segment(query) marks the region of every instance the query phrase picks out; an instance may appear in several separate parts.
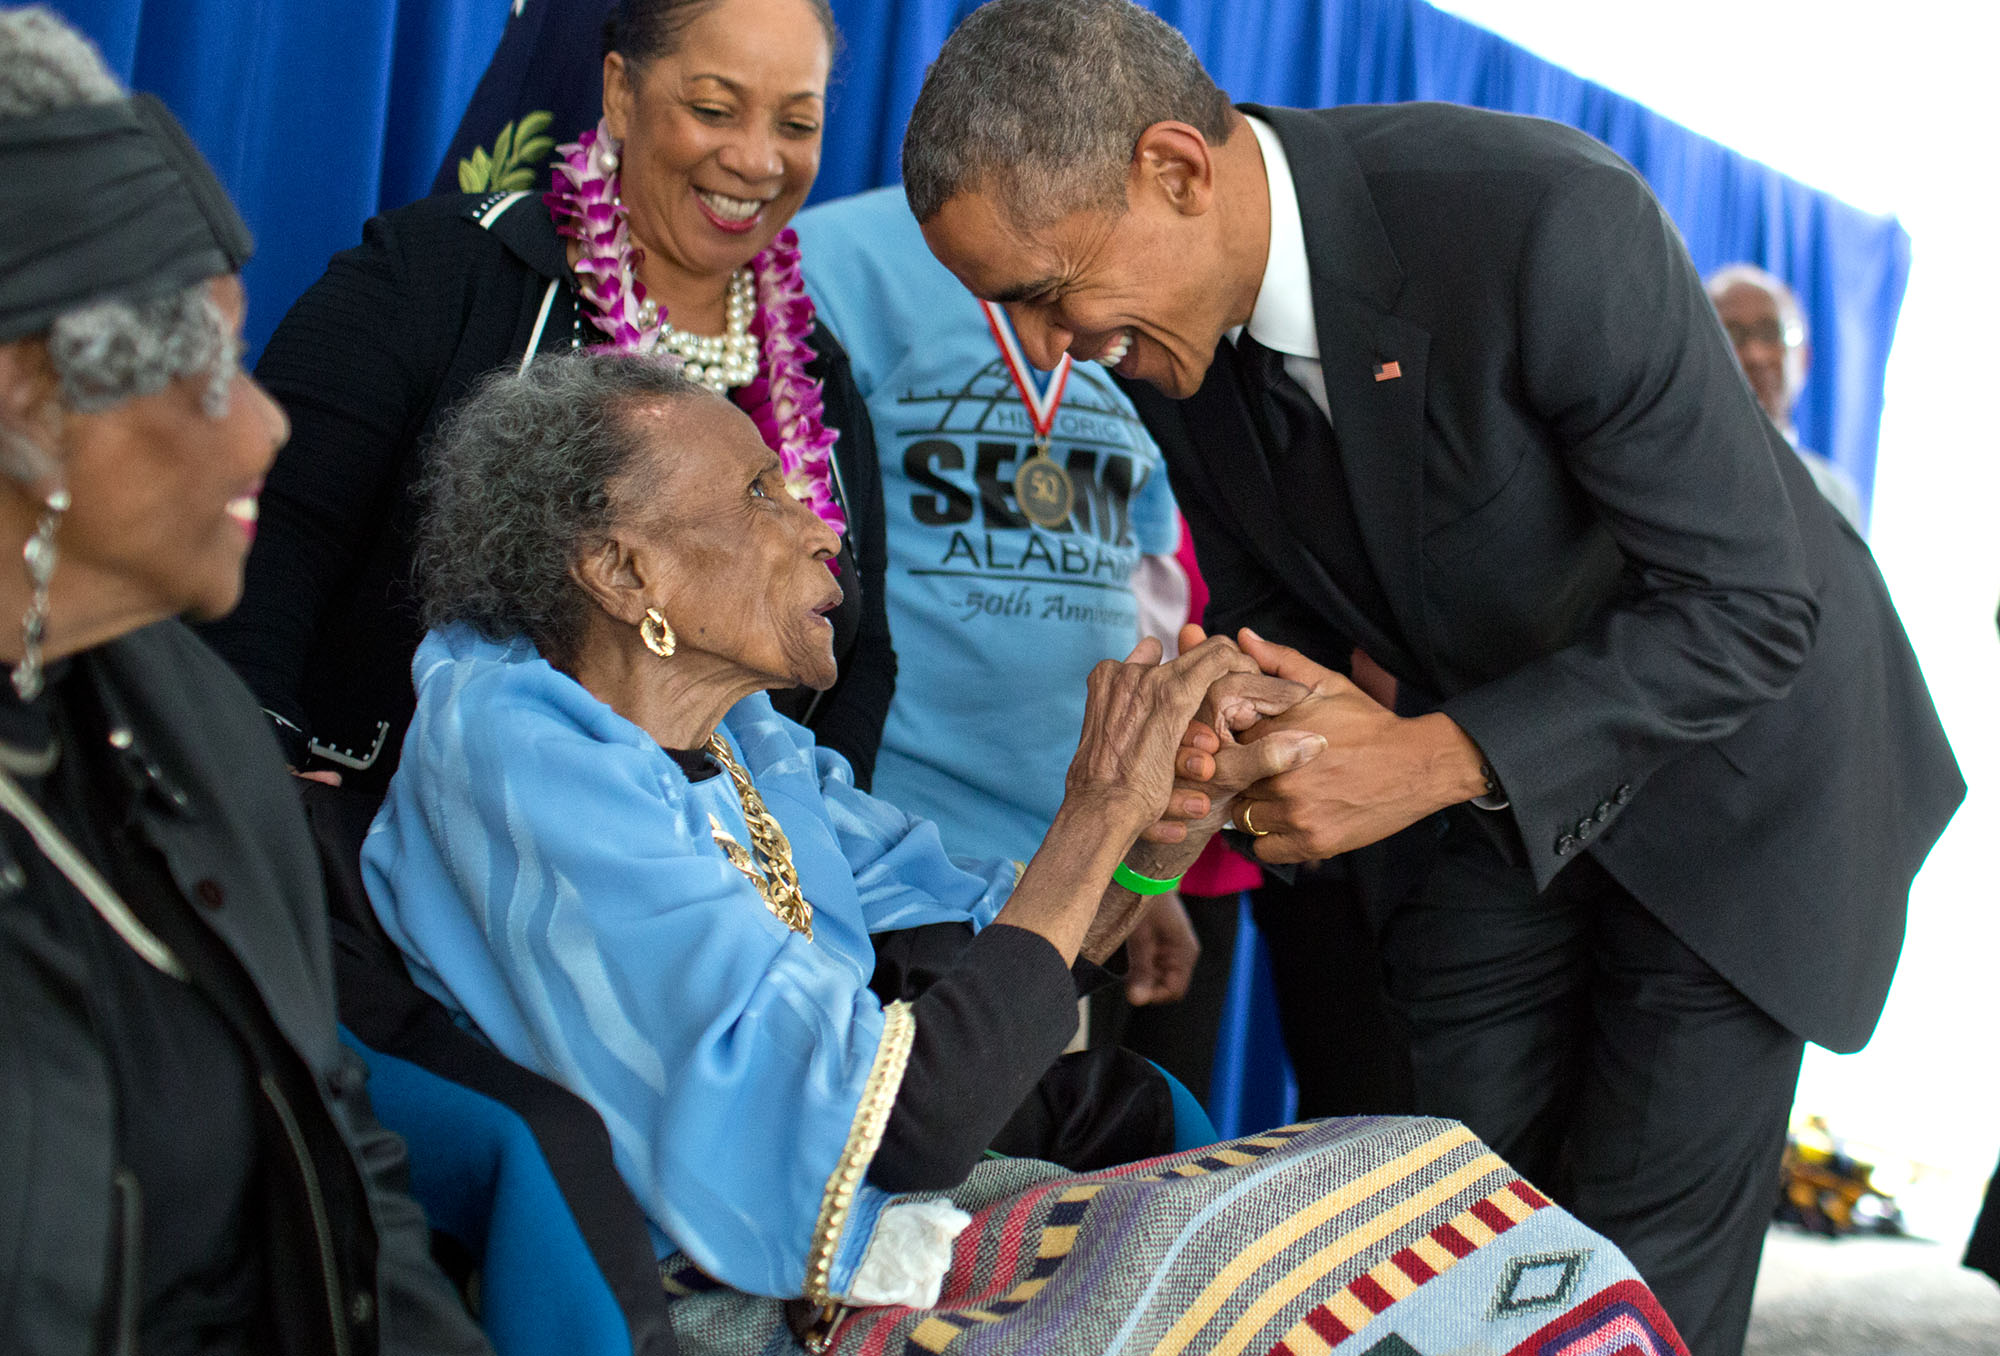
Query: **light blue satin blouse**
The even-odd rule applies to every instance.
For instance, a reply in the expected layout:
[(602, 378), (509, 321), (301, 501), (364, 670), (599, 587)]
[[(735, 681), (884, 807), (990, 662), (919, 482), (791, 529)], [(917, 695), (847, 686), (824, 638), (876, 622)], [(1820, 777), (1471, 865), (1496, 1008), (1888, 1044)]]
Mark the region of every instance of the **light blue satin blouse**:
[[(726, 774), (695, 783), (648, 735), (542, 659), (525, 639), (499, 644), (454, 626), (427, 636), (413, 661), (419, 699), (396, 776), (363, 850), (364, 879), (378, 913), (422, 984), (511, 1058), (575, 1090), (598, 1110), (663, 1253), (678, 1248), (709, 1274), (748, 1293), (799, 1295), (825, 1186), (847, 1141), (883, 1033), (883, 1007), (867, 986), (874, 964), (871, 933), (942, 921), (990, 922), (1013, 888), (1014, 863), (955, 864), (933, 828), (854, 788), (847, 764), (756, 694), (732, 708), (720, 729), (789, 838), (803, 893), (815, 909), (811, 942), (778, 920), (712, 837), (711, 815), (742, 845), (752, 842), (734, 787)], [(888, 1197), (864, 1182), (835, 1258), (832, 1290), (844, 1293)]]

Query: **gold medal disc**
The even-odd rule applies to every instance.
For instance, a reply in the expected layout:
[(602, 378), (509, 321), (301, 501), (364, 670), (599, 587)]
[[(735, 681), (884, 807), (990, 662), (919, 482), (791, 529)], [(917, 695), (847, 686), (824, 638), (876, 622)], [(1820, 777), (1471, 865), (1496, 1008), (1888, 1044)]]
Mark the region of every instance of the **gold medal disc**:
[(1068, 523), (1074, 506), (1074, 488), (1068, 471), (1054, 461), (1044, 446), (1018, 468), (1014, 481), (1016, 499), (1023, 514), (1032, 522), (1041, 527), (1055, 529)]

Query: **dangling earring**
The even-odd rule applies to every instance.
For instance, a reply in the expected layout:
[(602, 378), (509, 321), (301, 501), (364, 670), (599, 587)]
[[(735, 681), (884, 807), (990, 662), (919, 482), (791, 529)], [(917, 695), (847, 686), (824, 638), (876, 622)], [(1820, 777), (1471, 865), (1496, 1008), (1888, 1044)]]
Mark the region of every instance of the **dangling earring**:
[(657, 609), (649, 607), (639, 627), (640, 638), (647, 649), (662, 659), (670, 658), (675, 652), (677, 640), (674, 630)]
[(31, 701), (41, 692), (43, 684), (42, 643), (45, 636), (49, 603), (49, 587), (57, 562), (56, 536), (62, 516), (71, 505), (70, 495), (66, 489), (56, 489), (48, 497), (36, 530), (25, 543), (22, 554), (31, 590), (29, 605), (22, 618), (22, 659), (12, 670), (11, 681), (21, 701)]

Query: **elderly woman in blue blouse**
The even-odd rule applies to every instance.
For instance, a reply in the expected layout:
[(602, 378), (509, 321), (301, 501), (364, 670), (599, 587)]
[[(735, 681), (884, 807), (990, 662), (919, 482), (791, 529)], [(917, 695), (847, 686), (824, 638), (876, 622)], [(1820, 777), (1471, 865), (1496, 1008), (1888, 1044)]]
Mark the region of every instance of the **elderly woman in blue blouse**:
[[(363, 861), (371, 898), (423, 983), (511, 1057), (565, 1083), (595, 1104), (660, 1243), (741, 1292), (873, 1304), (933, 1304), (961, 1215), (945, 1203), (897, 1203), (896, 1194), (955, 1187), (1043, 1080), (1074, 1030), (1077, 963), (1103, 960), (1143, 912), (1141, 890), (1176, 877), (1228, 811), (1226, 791), (1316, 753), (1311, 737), (1249, 744), (1206, 797), (1174, 784), (1176, 748), (1211, 684), (1228, 673), (1274, 710), (1297, 695), (1217, 638), (1162, 666), (1155, 641), (1097, 671), (1061, 814), (1030, 863), (962, 864), (946, 857), (934, 828), (854, 789), (846, 764), (772, 709), (765, 690), (833, 682), (834, 535), (785, 489), (778, 461), (743, 414), (647, 358), (586, 351), (492, 378), (466, 405), (434, 456), (418, 570), (430, 633), (416, 656), (417, 714)], [(1117, 1161), (1166, 1150), (1156, 1119)], [(1088, 1097), (1131, 1096), (1100, 1082)]]

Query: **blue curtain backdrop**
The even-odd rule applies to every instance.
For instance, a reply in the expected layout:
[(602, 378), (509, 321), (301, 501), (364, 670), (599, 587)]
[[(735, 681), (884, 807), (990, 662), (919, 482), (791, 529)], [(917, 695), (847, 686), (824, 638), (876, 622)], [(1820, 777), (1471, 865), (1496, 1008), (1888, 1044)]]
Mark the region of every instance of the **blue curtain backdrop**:
[[(56, 7), (97, 39), (116, 71), (171, 105), (216, 165), (257, 234), (260, 250), (247, 271), (253, 352), (334, 251), (353, 243), (366, 216), (426, 192), (451, 148), (490, 143), (502, 122), (532, 108), (592, 106), (597, 78), (594, 35), (607, 0), (57, 0)], [(1680, 227), (1701, 270), (1742, 259), (1762, 264), (1797, 288), (1813, 325), (1813, 370), (1797, 415), (1802, 438), (1852, 474), (1867, 496), (1872, 484), (1885, 366), (1907, 279), (1910, 241), (1895, 220), (1869, 215), (1794, 181), (1418, 0), (1154, 0), (1152, 7), (1184, 32), (1222, 86), (1239, 99), (1300, 106), (1435, 98), (1545, 116), (1571, 124), (1604, 140), (1642, 171)], [(848, 46), (838, 68), (818, 198), (836, 197), (897, 179), (900, 136), (927, 64), (972, 0), (832, 0)], [(562, 60), (517, 61), (490, 84), (459, 140), (453, 133), (511, 19), (510, 44), (557, 28), (573, 36)], [(556, 123), (559, 140), (580, 129)]]
[[(1436, 99), (1546, 117), (1577, 127), (1605, 142), (1639, 169), (1677, 223), (1701, 272), (1735, 261), (1755, 262), (1788, 281), (1799, 294), (1813, 329), (1813, 368), (1796, 415), (1802, 440), (1854, 475), (1866, 501), (1871, 494), (1887, 359), (1909, 272), (1909, 237), (1892, 218), (1873, 216), (1788, 178), (1421, 0), (1147, 0), (1148, 6), (1183, 32), (1216, 81), (1237, 100), (1305, 107)], [(832, 0), (848, 43), (818, 195), (837, 196), (897, 180), (899, 140), (927, 64), (974, 0)], [(1656, 21), (1670, 22), (1672, 10), (1662, 7)]]
[(370, 215), (427, 193), (437, 163), (509, 18), (510, 0), (56, 0), (54, 8), (95, 38), (113, 69), (136, 88), (154, 92), (170, 106), (213, 163), (256, 235), (257, 253), (244, 272), (250, 303), (247, 335), (255, 353), (293, 301), (323, 271), (331, 254), (358, 242), (361, 225)]

